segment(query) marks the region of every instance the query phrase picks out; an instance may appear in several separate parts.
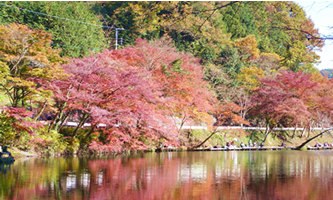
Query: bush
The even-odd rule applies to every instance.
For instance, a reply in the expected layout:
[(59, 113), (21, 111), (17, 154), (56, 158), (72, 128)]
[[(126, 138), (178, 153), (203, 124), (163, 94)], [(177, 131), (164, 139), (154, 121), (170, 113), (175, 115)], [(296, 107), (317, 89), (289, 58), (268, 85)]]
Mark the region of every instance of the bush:
[(65, 139), (59, 132), (53, 131), (47, 132), (47, 128), (45, 127), (37, 132), (35, 135), (24, 141), (20, 141), (24, 144), (29, 144), (30, 148), (30, 149), (27, 150), (32, 150), (39, 153), (40, 154), (49, 155), (53, 155), (60, 154), (65, 152), (67, 145), (66, 137)]

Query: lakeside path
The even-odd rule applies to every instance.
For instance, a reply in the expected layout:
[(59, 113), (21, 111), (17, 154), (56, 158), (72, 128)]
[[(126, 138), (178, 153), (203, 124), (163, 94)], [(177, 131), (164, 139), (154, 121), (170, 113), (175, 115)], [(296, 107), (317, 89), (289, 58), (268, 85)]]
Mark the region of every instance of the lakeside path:
[[(244, 147), (242, 148), (238, 147), (235, 147), (231, 148), (206, 148), (192, 149), (188, 149), (184, 151), (261, 151), (278, 150), (299, 150), (295, 147)], [(307, 147), (307, 150), (333, 150), (333, 147)], [(171, 148), (165, 148), (163, 149), (158, 149), (154, 151), (183, 151), (183, 149)]]
[[(266, 128), (264, 127), (254, 127), (236, 126), (220, 126), (216, 128), (218, 129), (216, 130), (231, 130), (235, 129), (252, 130), (266, 130)], [(183, 127), (177, 127), (180, 128), (183, 130), (205, 130), (209, 129), (205, 126), (181, 126)], [(280, 130), (285, 131), (292, 130), (301, 131), (305, 129), (303, 128), (298, 128), (286, 127), (284, 128), (274, 128), (272, 129), (278, 131)], [(65, 125), (65, 126), (70, 127), (75, 127), (79, 124), (76, 122), (67, 122)], [(310, 129), (313, 130), (327, 130), (331, 128), (314, 127)], [(89, 127), (92, 125), (89, 123), (84, 123), (83, 127)], [(106, 125), (101, 123), (101, 124), (98, 125), (98, 127), (105, 127)], [(42, 123), (44, 122), (45, 124), (45, 121), (42, 121)]]

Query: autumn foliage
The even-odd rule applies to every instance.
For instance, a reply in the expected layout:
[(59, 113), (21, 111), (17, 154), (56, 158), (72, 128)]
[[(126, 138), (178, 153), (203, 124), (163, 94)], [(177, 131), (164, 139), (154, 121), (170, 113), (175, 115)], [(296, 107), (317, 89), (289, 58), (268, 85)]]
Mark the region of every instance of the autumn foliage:
[[(44, 136), (51, 136), (57, 139), (60, 132), (65, 142), (69, 143), (75, 148), (87, 149), (100, 152), (120, 152), (128, 149), (132, 150), (147, 149), (160, 144), (178, 146), (182, 140), (181, 131), (184, 125), (200, 125), (207, 126), (210, 132), (214, 126), (245, 125), (260, 126), (266, 124), (266, 137), (274, 127), (300, 127), (309, 128), (314, 126), (325, 127), (332, 125), (333, 105), (332, 82), (314, 72), (308, 62), (316, 60), (315, 54), (303, 55), (299, 58), (291, 53), (304, 48), (296, 43), (290, 49), (290, 58), (285, 57), (273, 52), (262, 52), (262, 41), (253, 34), (245, 35), (227, 43), (221, 50), (220, 58), (206, 66), (202, 65), (205, 61), (189, 53), (178, 51), (174, 46), (172, 39), (167, 36), (159, 40), (149, 41), (137, 38), (135, 45), (118, 50), (105, 50), (101, 53), (71, 60), (59, 56), (60, 51), (51, 48), (52, 36), (42, 30), (32, 30), (23, 24), (0, 25), (0, 97), (7, 99), (7, 107), (3, 107), (2, 124), (4, 134), (13, 138), (21, 132), (31, 136), (36, 126), (32, 123), (42, 119), (43, 114), (49, 116), (44, 128), (39, 133)], [(76, 122), (75, 127), (68, 132), (65, 127), (67, 122)], [(322, 46), (312, 38), (311, 46)], [(294, 68), (291, 66), (300, 61), (305, 63)], [(291, 37), (301, 39), (303, 35), (291, 35)], [(7, 135), (7, 127), (12, 134)], [(31, 139), (39, 141), (40, 137)], [(27, 109), (31, 115), (26, 115)], [(4, 136), (1, 141), (7, 140)], [(311, 30), (312, 24), (308, 23)]]
[(27, 111), (25, 108), (6, 107), (2, 106), (0, 108), (0, 140), (2, 141), (2, 145), (10, 145), (12, 141), (13, 142), (17, 142), (20, 140), (21, 136), (24, 137), (25, 133), (32, 135), (35, 135), (34, 130), (35, 130), (41, 127), (41, 124), (37, 122), (33, 122), (28, 118), (32, 116), (32, 112)]
[(302, 72), (298, 73), (284, 71), (274, 79), (270, 77), (261, 80), (261, 86), (259, 89), (255, 90), (252, 96), (252, 101), (253, 105), (250, 113), (255, 116), (265, 119), (267, 123), (278, 125), (281, 120), (286, 120), (286, 118), (290, 118), (294, 123), (301, 121), (305, 122), (310, 114), (306, 105), (306, 99), (311, 93), (316, 85), (310, 79), (311, 74), (306, 74)]
[(264, 120), (267, 128), (273, 128), (278, 126), (291, 127), (299, 126), (300, 127), (310, 127), (316, 124), (321, 126), (321, 121), (320, 117), (326, 117), (331, 123), (332, 117), (332, 105), (333, 97), (330, 89), (326, 88), (329, 86), (332, 87), (332, 82), (325, 78), (316, 76), (315, 74), (309, 74), (302, 72), (283, 71), (274, 78), (270, 77), (264, 78), (260, 80), (261, 85), (258, 89), (254, 90), (251, 99), (251, 108), (249, 113), (252, 118), (259, 118)]
[(29, 29), (26, 25), (14, 24), (7, 25), (9, 26), (0, 25), (0, 89), (4, 91), (9, 98), (12, 107), (23, 107), (27, 105), (26, 101), (31, 100), (43, 101), (50, 96), (49, 91), (44, 90), (43, 86), (48, 84), (53, 80), (57, 79), (61, 73), (59, 65), (65, 62), (65, 58), (60, 58), (58, 50), (54, 50), (49, 44), (52, 42), (50, 33), (46, 33), (42, 30), (35, 30)]
[(242, 110), (242, 108), (238, 105), (234, 103), (230, 102), (226, 103), (227, 104), (217, 106), (215, 110), (214, 116), (216, 120), (216, 121), (215, 125), (219, 126), (232, 125), (243, 125), (241, 124), (249, 125), (249, 122), (245, 120), (241, 117), (240, 113)]
[(72, 136), (78, 138), (77, 131), (87, 122), (91, 123), (91, 131), (84, 136), (88, 138), (94, 138), (90, 146), (91, 149), (101, 151), (121, 151), (125, 149), (138, 149), (147, 148), (149, 144), (160, 141), (164, 143), (177, 145), (178, 129), (179, 124), (175, 123), (175, 118), (179, 118), (183, 121), (188, 120), (203, 121), (210, 123), (208, 114), (212, 109), (212, 104), (214, 97), (208, 89), (207, 83), (202, 79), (203, 73), (199, 60), (185, 53), (179, 52), (168, 44), (167, 40), (149, 43), (143, 40), (138, 40), (136, 46), (116, 51), (108, 51), (81, 59), (77, 59), (62, 67), (70, 76), (62, 80), (54, 81), (48, 88), (52, 90), (56, 109), (55, 114), (56, 118), (49, 128), (60, 128), (66, 122), (70, 116), (74, 116), (78, 124)]

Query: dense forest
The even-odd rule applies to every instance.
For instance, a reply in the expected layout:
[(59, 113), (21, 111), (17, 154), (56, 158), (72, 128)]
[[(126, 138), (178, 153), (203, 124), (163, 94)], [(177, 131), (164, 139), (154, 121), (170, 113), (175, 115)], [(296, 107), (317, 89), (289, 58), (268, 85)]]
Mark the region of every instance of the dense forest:
[[(331, 127), (333, 117), (333, 81), (322, 76), (314, 66), (319, 60), (317, 53), (324, 43), (313, 23), (297, 3), (285, 2), (0, 2), (0, 21), (0, 143), (28, 151), (32, 150), (42, 153), (88, 151), (95, 152), (121, 152), (125, 150), (147, 149), (160, 145), (181, 146), (187, 138), (182, 128), (186, 124), (206, 125), (210, 133), (215, 135), (217, 126), (245, 125), (267, 127), (262, 136), (263, 142), (275, 127), (300, 127), (310, 136), (311, 127)], [(67, 122), (77, 122), (74, 128), (65, 127)]]

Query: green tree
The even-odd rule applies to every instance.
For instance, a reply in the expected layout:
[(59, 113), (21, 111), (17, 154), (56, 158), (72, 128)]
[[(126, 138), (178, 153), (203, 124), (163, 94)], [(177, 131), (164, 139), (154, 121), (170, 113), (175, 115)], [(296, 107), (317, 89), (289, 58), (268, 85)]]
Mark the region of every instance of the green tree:
[(311, 19), (307, 18), (303, 9), (297, 4), (293, 2), (257, 2), (253, 4), (253, 13), (255, 13), (256, 18), (256, 23), (260, 31), (256, 36), (259, 45), (258, 47), (262, 52), (271, 53), (277, 53), (281, 58), (281, 64), (294, 71), (317, 72), (312, 64), (317, 62), (319, 58), (314, 49), (319, 49), (323, 46), (323, 41), (318, 39), (320, 36), (318, 30), (314, 28), (314, 25)]
[(221, 18), (221, 14), (216, 11), (223, 9), (229, 5), (234, 4), (234, 2), (229, 3), (227, 2), (124, 2), (120, 3), (116, 2), (109, 2), (101, 4), (95, 5), (97, 13), (102, 13), (105, 19), (113, 19), (108, 22), (109, 26), (123, 27), (126, 29), (123, 33), (124, 39), (129, 44), (134, 42), (135, 38), (144, 38), (149, 40), (159, 38), (167, 35), (171, 37), (179, 50), (185, 50), (192, 53), (196, 56), (200, 56), (203, 63), (211, 63), (218, 57), (220, 50), (220, 46), (230, 44), (230, 36), (225, 30), (224, 24)]
[[(43, 29), (47, 32), (52, 33), (52, 42), (55, 48), (59, 48), (61, 44), (61, 56), (76, 57), (88, 56), (90, 51), (99, 52), (103, 49), (107, 48), (107, 42), (105, 37), (105, 33), (102, 27), (102, 23), (97, 15), (92, 12), (92, 5), (87, 2), (3, 2), (4, 4), (14, 6), (12, 7), (1, 5), (1, 9), (0, 14), (1, 14), (0, 23), (3, 24), (17, 23), (26, 24), (33, 29)], [(71, 21), (63, 18), (85, 22), (90, 24), (94, 24), (97, 26)], [(46, 16), (35, 13), (28, 12), (27, 10), (30, 10), (41, 13), (47, 14), (49, 16)], [(61, 19), (52, 17), (51, 16), (61, 17)], [(21, 10), (17, 8), (22, 8), (26, 10)]]
[(231, 37), (232, 39), (241, 38), (245, 37), (250, 34), (256, 34), (256, 36), (258, 32), (258, 28), (256, 25), (255, 21), (255, 17), (250, 6), (253, 2), (244, 2), (242, 3), (234, 4), (228, 7), (224, 10), (220, 11), (223, 17), (222, 18), (226, 25), (228, 33), (231, 33)]

